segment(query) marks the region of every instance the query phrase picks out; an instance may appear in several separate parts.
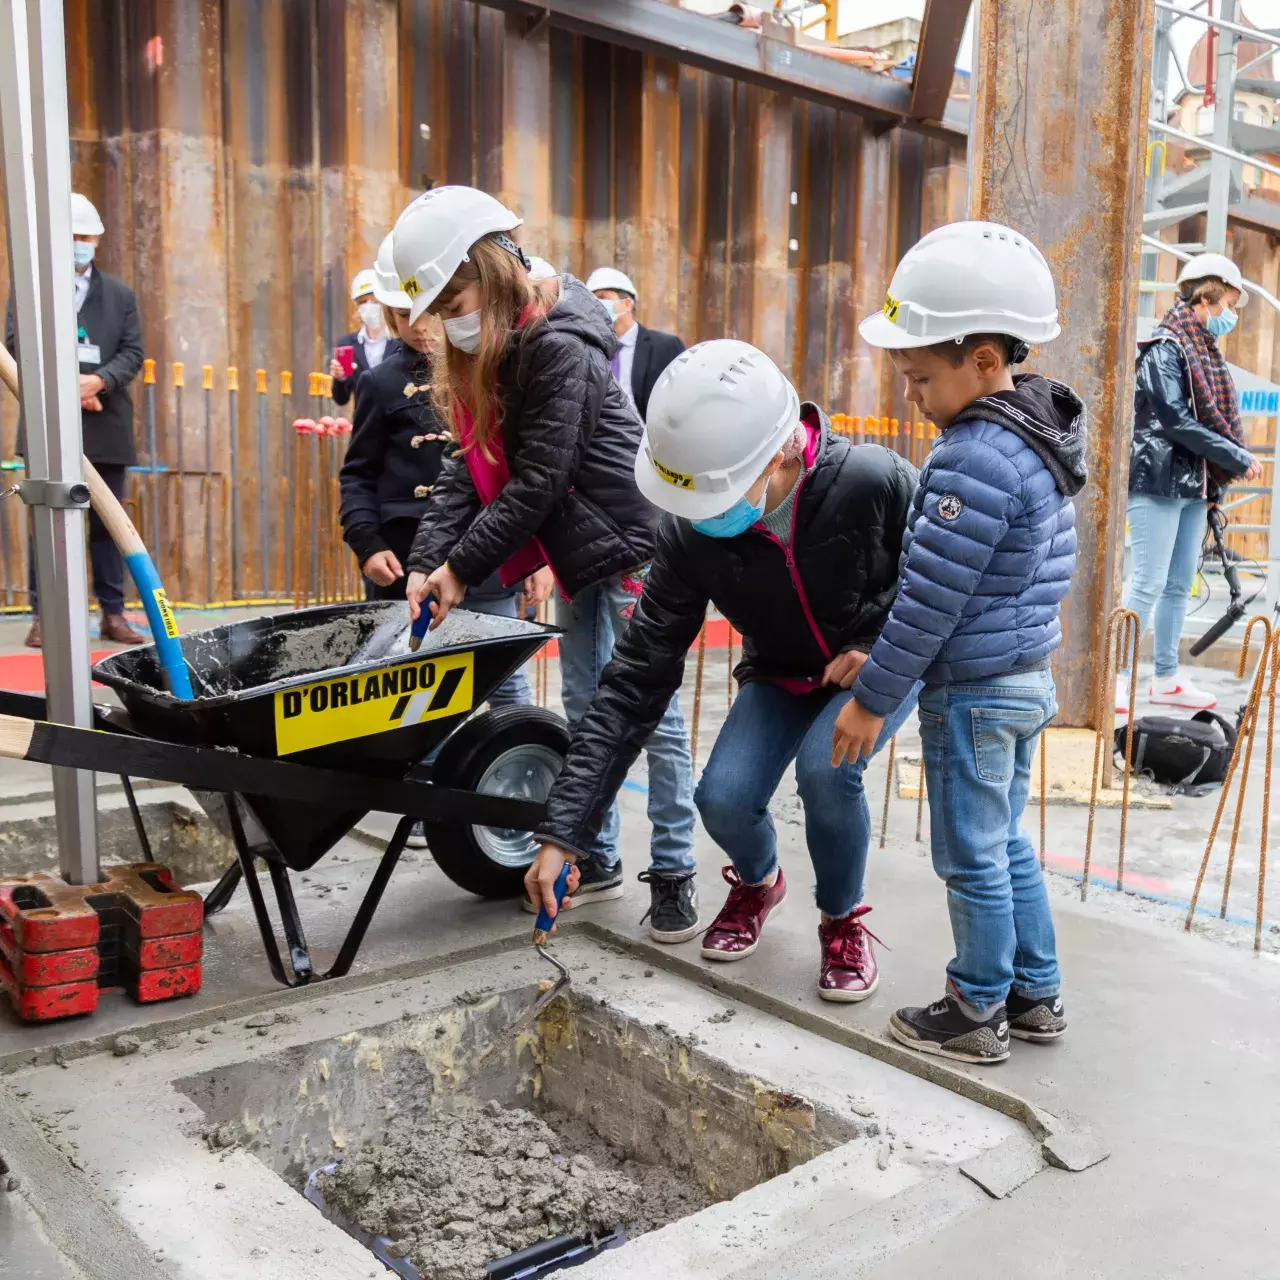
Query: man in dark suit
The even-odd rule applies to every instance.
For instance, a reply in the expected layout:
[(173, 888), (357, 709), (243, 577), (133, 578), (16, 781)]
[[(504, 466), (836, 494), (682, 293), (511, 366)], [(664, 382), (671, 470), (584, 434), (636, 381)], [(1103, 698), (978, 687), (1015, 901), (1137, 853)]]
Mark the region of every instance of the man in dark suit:
[(375, 272), (371, 269), (363, 269), (353, 278), (351, 292), (361, 324), (359, 330), (343, 335), (334, 346), (350, 346), (353, 350), (353, 373), (349, 379), (344, 376), (343, 367), (334, 354), (328, 371), (333, 379), (332, 398), (338, 406), (345, 406), (358, 386), (361, 377), (379, 364), (400, 345), (399, 340), (389, 334), (381, 305), (374, 296)]
[(599, 267), (587, 279), (587, 286), (610, 314), (619, 345), (612, 362), (614, 374), (644, 421), (650, 395), (660, 373), (686, 348), (679, 337), (641, 326), (635, 316), (637, 296), (634, 284), (623, 272), (611, 267)]
[[(141, 370), (144, 348), (134, 293), (128, 286), (91, 265), (104, 228), (95, 206), (81, 194), (73, 192), (71, 207), (75, 279), (83, 450), (117, 498), (124, 496), (128, 467), (137, 461), (129, 385)], [(124, 567), (122, 557), (96, 513), (89, 511), (89, 546), (94, 590), (102, 610), (101, 638), (124, 644), (143, 644), (146, 638), (133, 628), (124, 614)], [(34, 555), (29, 553), (29, 591), (34, 620), (24, 643), (33, 648), (41, 647)], [(15, 312), (12, 297), (6, 313), (5, 343), (12, 355), (17, 356)], [(23, 452), (23, 427), (19, 423), (19, 451)]]

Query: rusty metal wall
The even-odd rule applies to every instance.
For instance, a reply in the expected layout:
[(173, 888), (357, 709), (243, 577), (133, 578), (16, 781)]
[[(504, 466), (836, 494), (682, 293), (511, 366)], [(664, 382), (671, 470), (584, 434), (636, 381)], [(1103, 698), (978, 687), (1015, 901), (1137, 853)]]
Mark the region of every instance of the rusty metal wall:
[[(206, 432), (200, 366), (213, 365), (212, 463), (219, 478), (231, 468), (226, 367), (240, 374), (237, 437), (246, 541), (282, 538), (286, 523), (276, 488), (286, 458), (279, 372), (295, 374), (290, 412), (306, 413), (306, 373), (325, 368), (333, 340), (352, 324), (347, 282), (371, 257), (400, 207), (428, 184), (463, 181), (492, 189), (521, 212), (523, 245), (578, 275), (612, 262), (637, 280), (642, 322), (694, 340), (730, 335), (756, 342), (788, 369), (801, 392), (836, 413), (909, 416), (885, 360), (856, 340), (857, 319), (880, 305), (896, 256), (927, 229), (964, 213), (964, 148), (871, 125), (856, 116), (553, 29), (525, 33), (524, 20), (463, 0), (66, 0), (74, 182), (99, 205), (107, 230), (97, 260), (137, 289), (149, 356), (157, 360), (158, 459), (172, 470), (177, 460), (176, 400), (182, 399), (183, 480), (165, 475), (161, 528), (146, 531), (171, 561), (182, 543), (185, 596), (199, 598), (206, 526), (214, 529), (219, 599), (230, 591), (226, 487), (203, 481)], [(269, 373), (271, 512), (266, 530), (256, 527), (257, 415), (252, 372)], [(12, 458), (14, 413), (5, 405), (0, 452)], [(185, 364), (185, 387), (172, 386), (174, 361)], [(250, 563), (239, 586), (262, 587)]]

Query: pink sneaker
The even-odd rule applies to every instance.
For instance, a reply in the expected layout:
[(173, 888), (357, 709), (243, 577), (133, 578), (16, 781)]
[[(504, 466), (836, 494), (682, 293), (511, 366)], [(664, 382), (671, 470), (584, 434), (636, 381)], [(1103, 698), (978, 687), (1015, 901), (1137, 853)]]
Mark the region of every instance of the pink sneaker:
[(721, 873), (730, 887), (726, 902), (704, 936), (701, 951), (703, 958), (725, 962), (735, 961), (754, 953), (764, 924), (770, 912), (786, 898), (786, 886), (781, 866), (773, 885), (748, 886), (743, 884), (733, 866), (725, 866)]
[(860, 921), (872, 908), (862, 904), (849, 915), (838, 920), (820, 921), (819, 936), (822, 952), (819, 986), (819, 998), (834, 1002), (858, 1002), (870, 996), (878, 985), (878, 967), (871, 941), (879, 941)]

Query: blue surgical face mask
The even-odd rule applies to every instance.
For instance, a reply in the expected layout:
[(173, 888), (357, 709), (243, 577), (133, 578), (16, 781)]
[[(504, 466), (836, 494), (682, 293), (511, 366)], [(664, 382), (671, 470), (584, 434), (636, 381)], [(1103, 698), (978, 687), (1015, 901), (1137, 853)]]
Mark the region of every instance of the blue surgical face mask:
[(618, 317), (617, 304), (615, 300), (611, 299), (598, 299), (608, 318), (610, 325), (614, 323)]
[(91, 264), (95, 256), (96, 246), (90, 242), (74, 241), (73, 246), (74, 261), (77, 268), (84, 268)]
[(1217, 315), (1209, 314), (1206, 319), (1205, 326), (1208, 332), (1216, 338), (1225, 336), (1234, 329), (1238, 321), (1238, 314), (1229, 307), (1224, 304), (1222, 312)]
[(694, 530), (706, 536), (718, 538), (728, 538), (737, 536), (745, 532), (763, 516), (766, 496), (762, 494), (758, 505), (754, 505), (745, 497), (741, 498), (725, 512), (719, 516), (691, 522)]

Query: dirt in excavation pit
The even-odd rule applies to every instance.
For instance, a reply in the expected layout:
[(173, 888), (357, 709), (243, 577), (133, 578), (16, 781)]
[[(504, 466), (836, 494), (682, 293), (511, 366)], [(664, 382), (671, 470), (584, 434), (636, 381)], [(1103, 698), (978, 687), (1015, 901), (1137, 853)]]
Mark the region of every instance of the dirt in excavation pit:
[(625, 1228), (631, 1237), (704, 1208), (714, 1198), (672, 1170), (632, 1162), (611, 1149), (578, 1120), (555, 1118), (556, 1129), (532, 1113), (492, 1103), (395, 1122), (388, 1137), (347, 1156), (332, 1174), (322, 1174), (317, 1182), (327, 1207), (372, 1234), (390, 1237), (392, 1256), (408, 1256), (425, 1280), (479, 1280), (486, 1264), (554, 1236)]

